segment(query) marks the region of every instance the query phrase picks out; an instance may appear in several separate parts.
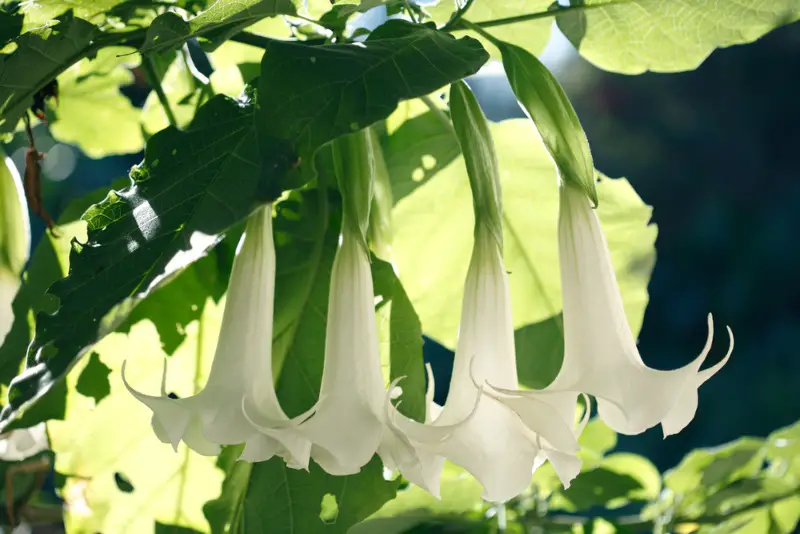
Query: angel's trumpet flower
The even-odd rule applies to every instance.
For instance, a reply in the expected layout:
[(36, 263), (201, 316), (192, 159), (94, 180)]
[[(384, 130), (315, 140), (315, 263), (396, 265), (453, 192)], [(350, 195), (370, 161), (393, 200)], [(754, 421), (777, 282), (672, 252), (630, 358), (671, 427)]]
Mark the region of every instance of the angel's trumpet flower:
[[(307, 467), (311, 444), (294, 429), (308, 414), (290, 420), (280, 407), (275, 393), (271, 367), (274, 291), (276, 264), (272, 227), (271, 204), (250, 216), (233, 265), (218, 343), (206, 386), (194, 396), (180, 399), (170, 398), (165, 391), (166, 369), (165, 363), (160, 396), (146, 395), (135, 390), (125, 381), (123, 364), (123, 379), (129, 391), (153, 411), (152, 425), (158, 438), (176, 448), (180, 441), (200, 454), (217, 455), (221, 444), (246, 443), (241, 459), (260, 462), (276, 455), (282, 456), (290, 467)], [(244, 414), (245, 397), (248, 405), (257, 407), (254, 418), (261, 423), (257, 430)]]

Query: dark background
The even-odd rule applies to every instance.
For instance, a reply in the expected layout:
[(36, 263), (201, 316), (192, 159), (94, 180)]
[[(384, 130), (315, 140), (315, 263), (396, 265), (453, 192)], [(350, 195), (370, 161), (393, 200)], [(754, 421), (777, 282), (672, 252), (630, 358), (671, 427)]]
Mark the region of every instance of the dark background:
[[(753, 44), (716, 51), (696, 71), (674, 74), (616, 75), (597, 70), (572, 52), (549, 64), (565, 86), (589, 138), (597, 168), (607, 176), (626, 176), (646, 203), (654, 206), (653, 221), (658, 225), (657, 262), (650, 284), (650, 300), (640, 337), (641, 356), (648, 365), (664, 369), (679, 367), (696, 356), (706, 339), (705, 314), (712, 312), (717, 322), (717, 338), (708, 362), (721, 358), (727, 345), (722, 325), (730, 324), (736, 336), (736, 349), (729, 364), (700, 390), (700, 406), (695, 420), (682, 433), (663, 442), (658, 428), (639, 436), (620, 438), (620, 448), (646, 454), (662, 469), (675, 465), (691, 448), (721, 444), (743, 435), (763, 435), (800, 418), (800, 363), (794, 351), (800, 340), (800, 250), (795, 233), (800, 223), (800, 49), (800, 23), (775, 31)], [(124, 176), (142, 154), (93, 161), (79, 154), (74, 172), (63, 181), (44, 183), (46, 205), (55, 216), (73, 199)], [(522, 115), (503, 78), (487, 77), (472, 82), (491, 119)], [(424, 351), (437, 370), (437, 402), (445, 399), (451, 353), (429, 341)], [(140, 105), (148, 89), (132, 86), (125, 91)], [(34, 241), (42, 236), (42, 224), (33, 220)]]

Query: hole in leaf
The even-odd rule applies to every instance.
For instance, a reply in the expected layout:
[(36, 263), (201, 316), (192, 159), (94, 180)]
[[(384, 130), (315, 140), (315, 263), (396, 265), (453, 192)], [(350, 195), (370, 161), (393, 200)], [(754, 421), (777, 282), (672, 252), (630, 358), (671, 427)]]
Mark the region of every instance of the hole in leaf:
[(322, 521), (327, 524), (335, 523), (338, 515), (338, 504), (335, 495), (328, 493), (323, 496), (321, 503), (321, 508), (319, 516)]
[(437, 161), (434, 156), (429, 154), (422, 155), (422, 165), (425, 170), (429, 170), (433, 169), (436, 165)]
[(418, 182), (422, 181), (425, 177), (425, 171), (422, 167), (418, 167), (414, 169), (414, 170), (411, 177), (413, 182)]
[(125, 493), (132, 493), (134, 490), (134, 486), (126, 476), (119, 472), (115, 472), (114, 475), (115, 484), (116, 484), (119, 490)]

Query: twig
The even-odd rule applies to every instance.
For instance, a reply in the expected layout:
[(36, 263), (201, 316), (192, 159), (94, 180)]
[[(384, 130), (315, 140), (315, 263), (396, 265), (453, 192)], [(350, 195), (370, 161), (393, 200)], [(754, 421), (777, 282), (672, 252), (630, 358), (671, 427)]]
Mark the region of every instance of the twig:
[(230, 37), (231, 41), (237, 42), (264, 49), (268, 48), (274, 39), (260, 35), (245, 31), (242, 31)]
[(156, 71), (151, 58), (147, 56), (144, 56), (142, 66), (150, 84), (155, 91), (171, 126), (176, 127), (178, 126), (176, 118), (172, 110), (169, 102), (161, 84), (161, 81)]
[(415, 12), (412, 10), (408, 2), (408, 0), (403, 0), (405, 8), (405, 10), (408, 14), (412, 22), (413, 22), (418, 25), (419, 21)]
[(486, 31), (478, 24), (462, 18), (459, 23), (459, 26), (461, 26), (465, 29), (469, 29), (477, 33), (491, 42), (496, 44), (497, 39)]
[[(561, 7), (544, 11), (515, 16), (472, 23), (482, 28), (489, 28), (533, 20), (549, 18), (557, 16), (564, 13), (585, 11), (602, 7), (608, 7), (609, 5), (627, 3), (633, 0), (619, 0), (621, 1), (600, 4), (580, 5)], [(463, 23), (464, 21), (459, 16), (458, 20), (448, 22), (442, 29), (446, 31), (450, 31), (467, 29)]]
[(450, 131), (454, 133), (454, 128), (450, 119), (444, 112), (440, 107), (439, 108), (427, 94), (419, 98), (426, 104), (426, 105), (441, 121), (447, 128)]
[(450, 31), (457, 28), (461, 19), (473, 4), (474, 0), (467, 0), (461, 8), (457, 9), (450, 19), (441, 29), (443, 31)]

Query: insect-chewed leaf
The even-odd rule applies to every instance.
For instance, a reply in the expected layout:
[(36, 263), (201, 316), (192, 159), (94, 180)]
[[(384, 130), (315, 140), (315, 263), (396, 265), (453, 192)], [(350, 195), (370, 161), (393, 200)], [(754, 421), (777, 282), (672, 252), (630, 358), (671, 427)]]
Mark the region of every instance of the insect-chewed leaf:
[(217, 44), (231, 35), (263, 18), (284, 14), (291, 15), (296, 13), (294, 5), (290, 0), (218, 0), (208, 10), (187, 22), (175, 13), (165, 13), (156, 18), (148, 30), (142, 52), (159, 52), (178, 48), (191, 37), (202, 37)]
[(60, 307), (53, 315), (39, 314), (34, 339), (29, 350), (26, 370), (12, 382), (9, 391), (9, 402), (3, 411), (0, 426), (6, 425), (23, 406), (37, 399), (58, 382), (86, 348), (115, 327), (133, 306), (161, 282), (202, 256), (217, 240), (217, 235), (248, 215), (256, 206), (259, 175), (253, 118), (255, 106), (249, 95), (237, 100), (219, 95), (202, 107), (189, 129), (185, 133), (170, 127), (155, 135), (148, 143), (144, 162), (131, 171), (131, 186), (119, 192), (112, 192), (100, 203), (91, 207), (82, 217), (88, 224), (88, 238), (85, 244), (73, 241), (69, 276), (53, 285), (48, 292), (60, 300)]
[(333, 45), (321, 47), (292, 42), (272, 41), (263, 55), (258, 98), (258, 118), (259, 140), (263, 161), (262, 172), (271, 173), (290, 170), (299, 161), (308, 162), (319, 147), (341, 135), (359, 130), (389, 115), (401, 100), (425, 95), (449, 83), (475, 73), (488, 60), (488, 55), (478, 41), (468, 37), (458, 39), (430, 27), (417, 25), (400, 20), (390, 20), (373, 32), (365, 43)]

